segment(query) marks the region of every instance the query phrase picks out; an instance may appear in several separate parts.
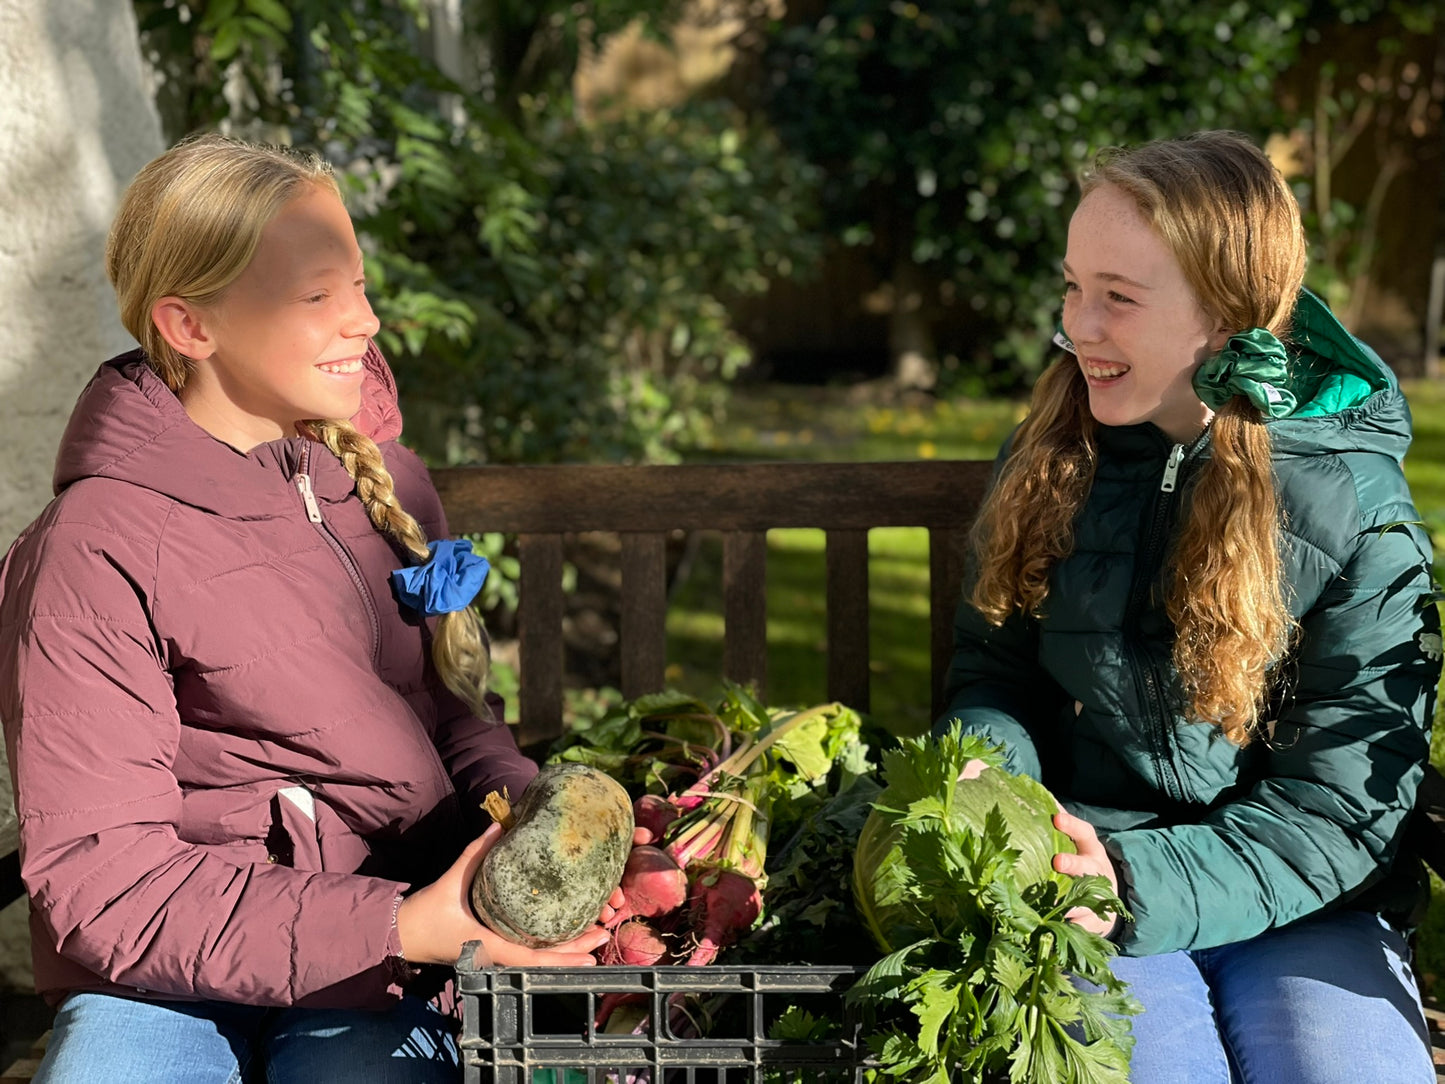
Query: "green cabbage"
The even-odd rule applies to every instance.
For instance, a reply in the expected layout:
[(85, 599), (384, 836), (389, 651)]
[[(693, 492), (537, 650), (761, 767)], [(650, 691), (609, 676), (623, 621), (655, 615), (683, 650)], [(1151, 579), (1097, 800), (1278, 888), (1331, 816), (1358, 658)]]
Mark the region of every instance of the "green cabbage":
[[(886, 786), (864, 826), (855, 853), (853, 885), (855, 901), (861, 917), (882, 949), (892, 952), (925, 938), (944, 936), (961, 925), (973, 926), (977, 910), (970, 884), (942, 897), (936, 892), (922, 891), (910, 852), (919, 833), (936, 834), (938, 848), (958, 844), (957, 836), (982, 836), (991, 810), (1001, 815), (1006, 838), (999, 841), (1018, 853), (1011, 870), (1017, 892), (1047, 878), (1066, 890), (1073, 878), (1052, 869), (1054, 854), (1075, 852), (1074, 842), (1051, 823), (1060, 804), (1041, 783), (1004, 770), (998, 747), (975, 735), (961, 734), (956, 730), (939, 738), (912, 738), (883, 756)], [(965, 765), (976, 758), (990, 765), (973, 780), (958, 779)], [(936, 823), (945, 807), (949, 832)]]

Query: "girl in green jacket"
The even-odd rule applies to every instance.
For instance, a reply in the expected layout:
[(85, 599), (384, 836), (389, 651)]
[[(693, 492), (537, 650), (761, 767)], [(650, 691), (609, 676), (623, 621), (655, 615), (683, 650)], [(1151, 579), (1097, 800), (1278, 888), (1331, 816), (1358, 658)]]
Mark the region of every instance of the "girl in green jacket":
[(1054, 862), (1062, 873), (1104, 875), (1118, 890), (1129, 914), (1075, 919), (1118, 943), (1115, 970), (1142, 1004), (1131, 1071), (1134, 1082), (1288, 1081), (1292, 1084), (1434, 1081), (1425, 1024), (1403, 937), (1423, 880), (1400, 843), (1427, 755), (1441, 644), (1430, 579), (1431, 550), (1400, 468), (1410, 437), (1409, 412), (1392, 373), (1302, 286), (1307, 248), (1292, 190), (1263, 152), (1235, 133), (1211, 132), (1103, 153), (1086, 172), (1067, 241), (1060, 357), (1037, 383), (1030, 413), (1006, 446), (976, 529), (972, 588), (959, 611), (946, 717), (1004, 744), (1011, 767), (1042, 779), (1066, 806), (1056, 823), (1079, 847)]

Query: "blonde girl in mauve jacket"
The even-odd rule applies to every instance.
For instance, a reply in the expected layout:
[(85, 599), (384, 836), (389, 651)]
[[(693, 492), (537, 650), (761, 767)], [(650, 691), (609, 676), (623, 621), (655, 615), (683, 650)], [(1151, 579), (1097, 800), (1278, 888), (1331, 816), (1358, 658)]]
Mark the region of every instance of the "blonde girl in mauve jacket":
[(472, 872), (495, 835), (478, 806), (491, 789), (519, 795), (535, 774), (484, 692), (487, 643), (469, 604), (485, 575), (485, 563), (448, 539), (440, 502), (420, 461), (400, 444), (394, 381), (371, 341), (379, 326), (365, 294), (363, 255), (329, 167), (306, 155), (210, 136), (184, 141), (144, 168), (125, 193), (108, 242), (107, 265), (125, 325), (141, 348), (104, 363), (80, 396), (57, 457), (54, 500), (12, 546), (0, 571), (0, 708), (15, 791), (38, 989), (58, 1010), (38, 1080), (177, 1081), (452, 1081), (460, 1074), (454, 1022), (439, 991), (465, 940), (479, 939), (495, 964), (585, 965), (606, 934), (599, 928), (553, 950), (522, 949), (478, 924), (465, 901)]

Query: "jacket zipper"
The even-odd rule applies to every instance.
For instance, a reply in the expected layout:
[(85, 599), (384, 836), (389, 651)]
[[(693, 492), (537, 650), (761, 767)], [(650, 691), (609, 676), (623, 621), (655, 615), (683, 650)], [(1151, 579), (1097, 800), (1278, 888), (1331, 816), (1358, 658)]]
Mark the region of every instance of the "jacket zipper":
[(1183, 799), (1183, 786), (1174, 762), (1170, 735), (1171, 715), (1166, 709), (1163, 690), (1165, 682), (1157, 663), (1152, 658), (1145, 664), (1137, 647), (1139, 615), (1156, 578), (1157, 566), (1154, 558), (1166, 540), (1165, 531), (1183, 465), (1189, 454), (1202, 445), (1208, 430), (1189, 445), (1175, 443), (1167, 456), (1144, 546), (1139, 551), (1137, 570), (1125, 618), (1134, 670), (1139, 677), (1151, 749), (1157, 766), (1160, 784), (1171, 798), (1178, 801)]
[(310, 522), (320, 525), (324, 522), (315, 498), (311, 480), (308, 473), (297, 473), (296, 478), (297, 485), (302, 497)]
[(1164, 493), (1170, 493), (1175, 492), (1179, 470), (1185, 455), (1185, 446), (1177, 442), (1171, 450), (1167, 459), (1160, 489)]
[(314, 491), (309, 471), (311, 445), (308, 440), (302, 449), (300, 465), (294, 481), (299, 492), (309, 521), (317, 525), (320, 532), (342, 564), (360, 597), (368, 617), (371, 633), (371, 652), (373, 667), (380, 666), (380, 622), (374, 601), (354, 560), (347, 549), (334, 534), (322, 516)]
[[(303, 447), (298, 471), (294, 479), (309, 521), (315, 524), (346, 570), (361, 599), (370, 623), (373, 667), (380, 669), (380, 621), (374, 600), (357, 565), (347, 549), (335, 535), (323, 517), (316, 499), (309, 469), (312, 446), (308, 440)], [(459, 796), (439, 752), (429, 739), (423, 743), (430, 750), (432, 763), (446, 798), (445, 803), (458, 823), (465, 823)]]

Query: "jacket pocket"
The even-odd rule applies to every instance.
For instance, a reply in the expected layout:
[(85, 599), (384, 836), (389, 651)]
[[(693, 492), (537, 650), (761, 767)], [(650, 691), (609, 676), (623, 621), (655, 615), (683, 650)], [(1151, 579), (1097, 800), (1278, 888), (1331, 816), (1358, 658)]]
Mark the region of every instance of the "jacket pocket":
[(350, 828), (326, 802), (305, 786), (294, 784), (278, 790), (271, 800), (272, 825), (267, 837), (268, 860), (302, 870), (318, 872), (353, 872), (369, 857), (370, 849), (365, 840)]

